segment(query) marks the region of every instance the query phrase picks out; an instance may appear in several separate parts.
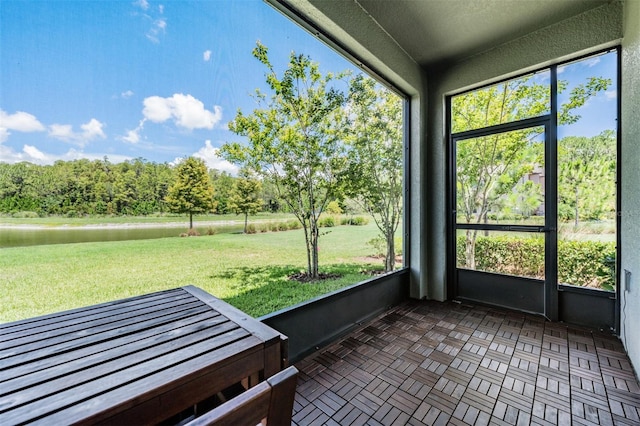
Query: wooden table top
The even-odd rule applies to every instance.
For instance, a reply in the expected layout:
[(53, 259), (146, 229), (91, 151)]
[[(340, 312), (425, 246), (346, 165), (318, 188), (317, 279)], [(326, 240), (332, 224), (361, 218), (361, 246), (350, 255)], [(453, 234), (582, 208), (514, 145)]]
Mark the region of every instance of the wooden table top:
[(0, 424), (4, 425), (34, 422), (45, 424), (98, 423), (127, 424), (154, 423), (165, 419), (251, 375), (269, 376), (280, 370), (284, 354), (280, 351), (281, 334), (195, 286), (179, 288), (0, 325)]

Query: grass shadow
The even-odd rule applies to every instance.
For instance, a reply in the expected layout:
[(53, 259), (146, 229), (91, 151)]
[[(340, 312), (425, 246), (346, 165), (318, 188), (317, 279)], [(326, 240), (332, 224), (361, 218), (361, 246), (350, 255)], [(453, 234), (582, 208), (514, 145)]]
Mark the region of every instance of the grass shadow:
[(321, 269), (322, 274), (329, 274), (337, 277), (318, 281), (302, 282), (290, 279), (289, 277), (302, 271), (300, 267), (286, 265), (279, 266), (240, 267), (228, 269), (218, 274), (211, 275), (210, 279), (225, 279), (231, 281), (228, 285), (237, 294), (223, 299), (228, 303), (255, 317), (261, 316), (333, 291), (365, 280), (370, 277), (371, 268), (379, 268), (369, 264), (353, 263), (347, 264), (324, 265)]

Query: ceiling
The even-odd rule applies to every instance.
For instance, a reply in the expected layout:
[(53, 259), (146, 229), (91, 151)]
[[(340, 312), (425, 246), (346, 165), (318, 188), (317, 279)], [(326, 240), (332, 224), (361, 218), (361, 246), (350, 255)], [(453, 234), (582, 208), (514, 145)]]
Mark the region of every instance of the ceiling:
[(610, 2), (612, 0), (353, 0), (418, 63), (425, 67), (444, 62), (453, 62), (485, 51), (493, 47)]

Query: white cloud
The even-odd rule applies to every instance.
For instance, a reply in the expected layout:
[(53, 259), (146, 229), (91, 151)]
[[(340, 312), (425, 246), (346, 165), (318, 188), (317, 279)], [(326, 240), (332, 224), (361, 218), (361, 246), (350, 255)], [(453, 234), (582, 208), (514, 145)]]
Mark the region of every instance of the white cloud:
[(97, 138), (106, 138), (106, 135), (103, 130), (104, 124), (93, 117), (89, 122), (81, 125), (81, 132), (74, 132), (72, 125), (52, 124), (49, 128), (49, 136), (66, 142), (73, 143), (82, 147), (89, 143), (91, 141)]
[(37, 132), (46, 130), (45, 126), (37, 120), (37, 119), (34, 115), (21, 111), (11, 114), (6, 113), (4, 110), (0, 110), (0, 143), (6, 141), (11, 133), (10, 130), (22, 132)]
[(157, 19), (153, 22), (152, 28), (147, 32), (146, 37), (150, 40), (156, 44), (160, 42), (160, 35), (165, 34), (167, 25), (166, 20), (167, 19), (161, 18)]
[(141, 129), (139, 128), (135, 128), (137, 129), (127, 131), (127, 135), (122, 137), (123, 140), (130, 143), (135, 144), (136, 144), (140, 141), (140, 137), (139, 133)]
[(24, 145), (22, 151), (15, 151), (10, 147), (0, 144), (0, 157), (3, 162), (14, 163), (25, 161), (42, 165), (49, 165), (59, 160), (68, 161), (80, 159), (102, 160), (106, 155), (112, 163), (117, 163), (132, 159), (132, 157), (120, 155), (113, 155), (101, 153), (85, 153), (82, 151), (71, 149), (65, 153), (61, 154), (52, 154), (46, 153), (31, 145)]
[(139, 126), (132, 130), (128, 130), (126, 136), (123, 136), (121, 139), (128, 143), (137, 144), (140, 140), (140, 134), (144, 127), (144, 122), (145, 124), (146, 119), (144, 119), (139, 122)]
[(50, 126), (49, 136), (53, 137), (57, 139), (66, 140), (72, 140), (74, 137), (74, 133), (71, 125), (66, 125), (54, 124)]
[(134, 16), (141, 16), (146, 21), (151, 22), (151, 28), (146, 32), (145, 36), (151, 41), (156, 44), (160, 43), (160, 36), (166, 33), (167, 22), (166, 18), (160, 17), (164, 12), (164, 5), (160, 5), (156, 8), (151, 6), (148, 0), (138, 0), (132, 3), (143, 12), (134, 12)]
[(82, 135), (83, 139), (90, 140), (97, 138), (106, 138), (103, 128), (104, 124), (93, 118), (88, 123), (81, 125), (81, 129), (83, 130)]
[(203, 52), (203, 60), (206, 62), (210, 61), (212, 52), (210, 51), (212, 50), (205, 50), (207, 51)]
[(126, 91), (121, 93), (120, 97), (124, 99), (127, 99), (133, 96), (134, 92), (130, 90), (128, 90)]
[(147, 0), (138, 0), (133, 4), (138, 6), (143, 10), (148, 10), (149, 6), (149, 4)]
[(604, 94), (606, 99), (609, 100), (613, 100), (617, 99), (617, 91), (615, 90), (606, 90)]
[(207, 110), (202, 102), (190, 95), (179, 94), (175, 94), (167, 98), (156, 96), (147, 97), (143, 102), (144, 106), (143, 113), (145, 119), (157, 123), (161, 123), (172, 119), (176, 125), (190, 130), (197, 129), (212, 129), (222, 118), (222, 109), (218, 106), (214, 106), (212, 111)]
[(601, 62), (601, 60), (600, 56), (596, 56), (588, 59), (582, 62), (585, 64), (590, 68), (596, 65)]
[[(239, 169), (233, 164), (219, 157), (219, 149), (212, 146), (210, 139), (205, 141), (205, 146), (192, 155), (192, 156), (203, 159), (209, 169), (216, 169), (221, 171), (225, 171), (233, 175), (236, 175)], [(179, 161), (182, 159), (177, 157), (175, 161)]]
[(34, 146), (25, 144), (23, 148), (23, 152), (33, 159), (40, 161), (45, 161), (47, 157), (44, 153)]
[(8, 131), (8, 129), (0, 126), (0, 144), (6, 141), (8, 138), (10, 134)]

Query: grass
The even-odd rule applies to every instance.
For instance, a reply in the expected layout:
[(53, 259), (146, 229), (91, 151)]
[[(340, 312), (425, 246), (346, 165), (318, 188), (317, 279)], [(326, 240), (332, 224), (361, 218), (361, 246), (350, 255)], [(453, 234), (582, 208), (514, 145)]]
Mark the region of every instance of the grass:
[(201, 237), (35, 246), (0, 249), (0, 323), (191, 284), (195, 285), (254, 316), (259, 316), (366, 279), (363, 271), (383, 267), (380, 262), (368, 263), (362, 259), (371, 254), (372, 248), (366, 244), (378, 233), (374, 224), (363, 226), (342, 226), (333, 228), (320, 238), (320, 258), (321, 272), (340, 273), (342, 278), (306, 284), (288, 280), (287, 275), (306, 269), (306, 255), (302, 230), (248, 235), (238, 234), (221, 234)]

